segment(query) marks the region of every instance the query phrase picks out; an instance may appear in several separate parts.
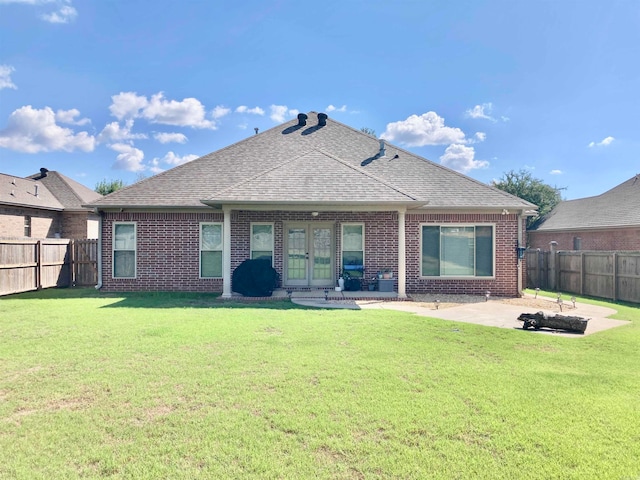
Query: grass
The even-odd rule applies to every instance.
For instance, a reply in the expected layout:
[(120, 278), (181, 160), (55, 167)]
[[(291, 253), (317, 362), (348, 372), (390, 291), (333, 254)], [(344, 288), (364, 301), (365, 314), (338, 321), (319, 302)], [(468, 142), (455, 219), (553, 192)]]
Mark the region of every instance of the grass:
[(222, 303), (212, 295), (178, 294), (140, 294), (110, 295), (78, 289), (33, 292), (0, 299), (0, 478), (34, 479), (65, 478), (485, 478), (640, 479), (640, 308), (618, 304), (616, 318), (631, 320), (632, 324), (582, 338), (567, 338), (443, 321), (392, 311), (310, 310), (281, 301), (245, 305)]

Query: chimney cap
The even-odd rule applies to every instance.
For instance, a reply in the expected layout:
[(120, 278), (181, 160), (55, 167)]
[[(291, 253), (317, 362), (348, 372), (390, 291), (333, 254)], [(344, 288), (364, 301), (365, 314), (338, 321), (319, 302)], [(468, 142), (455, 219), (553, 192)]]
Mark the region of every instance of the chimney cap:
[(299, 126), (304, 126), (306, 125), (306, 121), (308, 117), (307, 115), (303, 113), (299, 113), (297, 116)]
[(317, 118), (318, 116), (318, 123), (320, 126), (324, 126), (326, 125), (326, 121), (328, 117), (328, 115), (324, 113), (318, 113)]

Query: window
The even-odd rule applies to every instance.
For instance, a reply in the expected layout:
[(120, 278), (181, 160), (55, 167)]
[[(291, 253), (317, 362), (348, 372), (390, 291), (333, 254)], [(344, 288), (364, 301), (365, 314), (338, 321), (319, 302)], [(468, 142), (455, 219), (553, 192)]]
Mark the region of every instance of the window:
[(355, 275), (362, 275), (362, 268), (364, 265), (364, 224), (342, 224), (342, 268), (348, 271), (352, 270)]
[(32, 216), (24, 216), (24, 236), (27, 237), (31, 237)]
[(494, 225), (422, 225), (422, 263), (421, 276), (446, 277), (491, 277), (494, 273)]
[(222, 265), (223, 261), (223, 228), (221, 223), (200, 223), (200, 278), (221, 278), (223, 269)]
[(114, 223), (113, 246), (113, 278), (135, 278), (136, 274), (136, 223)]
[(274, 235), (274, 228), (272, 223), (251, 223), (251, 237), (250, 241), (251, 259), (264, 259), (268, 260), (273, 265)]

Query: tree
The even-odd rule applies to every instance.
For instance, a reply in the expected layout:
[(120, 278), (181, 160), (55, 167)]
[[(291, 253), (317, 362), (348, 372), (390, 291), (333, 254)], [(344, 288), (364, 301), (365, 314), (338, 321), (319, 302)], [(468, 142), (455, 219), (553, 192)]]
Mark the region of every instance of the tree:
[(116, 191), (122, 188), (127, 185), (121, 179), (115, 180), (108, 180), (104, 179), (97, 183), (94, 190), (98, 193), (102, 195), (106, 195)]
[(540, 221), (542, 217), (548, 213), (562, 200), (560, 191), (566, 189), (551, 186), (546, 184), (541, 180), (533, 177), (529, 171), (522, 169), (518, 171), (511, 170), (507, 172), (497, 181), (493, 181), (492, 185), (497, 188), (525, 200), (538, 206), (538, 212), (537, 216), (528, 218), (526, 227), (530, 228)]
[(376, 137), (376, 131), (368, 127), (363, 127), (359, 130), (362, 132), (366, 134), (371, 136)]

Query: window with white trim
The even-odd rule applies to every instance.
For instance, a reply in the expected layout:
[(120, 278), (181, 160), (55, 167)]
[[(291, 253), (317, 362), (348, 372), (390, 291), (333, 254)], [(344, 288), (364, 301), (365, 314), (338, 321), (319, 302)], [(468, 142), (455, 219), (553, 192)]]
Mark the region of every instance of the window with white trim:
[(495, 247), (495, 225), (442, 225), (422, 224), (421, 229), (421, 276), (426, 277), (494, 277)]
[(364, 224), (342, 224), (342, 240), (341, 244), (342, 250), (342, 269), (348, 271), (352, 271), (357, 276), (362, 275), (362, 269), (364, 265)]
[(200, 223), (200, 278), (222, 278), (223, 265), (223, 227), (222, 223)]
[(27, 237), (31, 237), (32, 225), (32, 217), (30, 216), (24, 216), (24, 236)]
[(256, 222), (251, 224), (250, 253), (250, 259), (267, 259), (273, 266), (274, 236), (274, 223), (266, 223)]
[(130, 222), (116, 222), (113, 226), (113, 278), (136, 278), (136, 239), (136, 223)]

